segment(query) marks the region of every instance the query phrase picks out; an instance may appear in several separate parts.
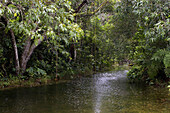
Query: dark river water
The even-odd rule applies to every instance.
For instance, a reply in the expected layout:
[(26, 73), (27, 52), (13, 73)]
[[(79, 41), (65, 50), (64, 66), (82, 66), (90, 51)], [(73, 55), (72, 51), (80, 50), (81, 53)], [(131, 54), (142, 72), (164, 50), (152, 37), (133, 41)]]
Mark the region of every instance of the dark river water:
[(170, 97), (169, 92), (167, 88), (156, 88), (145, 86), (141, 84), (129, 84), (126, 75), (127, 71), (115, 71), (111, 72), (103, 73), (93, 75), (90, 77), (84, 77), (67, 82), (61, 83), (54, 85), (31, 88), (20, 88), (2, 91), (0, 91), (0, 113), (170, 113)]

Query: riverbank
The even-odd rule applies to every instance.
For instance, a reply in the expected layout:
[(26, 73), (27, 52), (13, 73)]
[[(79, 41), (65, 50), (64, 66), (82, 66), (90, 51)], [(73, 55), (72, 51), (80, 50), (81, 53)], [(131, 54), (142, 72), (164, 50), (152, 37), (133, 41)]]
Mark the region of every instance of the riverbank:
[(0, 90), (4, 90), (9, 89), (21, 87), (36, 87), (46, 85), (59, 84), (57, 83), (65, 82), (71, 80), (75, 78), (78, 78), (82, 76), (92, 75), (92, 74), (96, 72), (94, 72), (90, 71), (92, 72), (82, 73), (77, 73), (73, 75), (66, 75), (62, 77), (61, 76), (59, 80), (54, 78), (55, 77), (48, 76), (48, 75), (45, 77), (34, 78), (30, 78), (26, 79), (26, 80), (19, 77), (11, 78), (5, 78), (2, 80), (0, 80)]
[[(73, 74), (67, 74), (60, 77), (60, 80), (56, 79), (53, 77), (51, 76), (53, 75), (48, 75), (44, 77), (34, 78), (24, 79), (17, 77), (9, 78), (5, 78), (0, 80), (0, 90), (13, 89), (13, 88), (26, 87), (37, 87), (45, 85), (50, 85), (57, 84), (62, 82), (66, 82), (72, 80), (76, 78), (79, 78), (83, 76), (92, 76), (94, 74), (106, 72), (113, 71), (124, 70), (128, 70), (131, 68), (127, 65), (113, 65), (112, 67), (106, 68), (102, 70), (98, 71), (87, 70), (86, 72), (81, 71), (77, 70), (78, 71)], [(169, 85), (167, 81), (166, 83), (164, 82), (157, 82), (154, 84), (148, 84), (149, 86), (158, 87), (167, 87)]]
[(27, 80), (18, 77), (8, 78), (4, 78), (4, 80), (1, 80), (0, 83), (0, 90), (10, 89), (14, 88), (23, 87), (36, 87), (46, 85), (58, 84), (59, 83), (64, 82), (77, 78), (84, 76), (89, 76), (94, 74), (108, 71), (123, 70), (128, 69), (128, 66), (127, 65), (117, 66), (119, 65), (115, 65), (112, 67), (106, 68), (102, 70), (98, 71), (86, 70), (86, 72), (81, 71), (77, 71), (75, 74), (67, 76), (69, 75), (67, 74), (68, 75), (63, 75), (63, 77), (60, 77), (60, 80), (57, 80), (53, 78), (52, 77), (47, 75), (46, 77), (33, 78), (25, 79)]
[(9, 89), (21, 87), (36, 87), (45, 85), (49, 85), (56, 84), (67, 81), (69, 80), (59, 80), (61, 81), (57, 80), (53, 80), (47, 77), (46, 78), (42, 78), (36, 79), (31, 78), (28, 80), (24, 80), (17, 78), (11, 80), (9, 79), (5, 81), (0, 81), (0, 90), (4, 90)]

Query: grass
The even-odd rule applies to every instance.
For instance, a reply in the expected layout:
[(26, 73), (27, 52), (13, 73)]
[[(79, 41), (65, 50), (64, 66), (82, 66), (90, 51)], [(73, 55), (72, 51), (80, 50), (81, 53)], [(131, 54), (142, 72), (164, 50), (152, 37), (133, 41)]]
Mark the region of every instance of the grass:
[(33, 87), (45, 85), (48, 85), (57, 83), (57, 81), (55, 80), (53, 80), (48, 77), (44, 77), (40, 78), (31, 78), (27, 80), (22, 79), (18, 78), (12, 78), (4, 80), (1, 80), (0, 83), (0, 88), (1, 90), (6, 89), (8, 89), (20, 87)]

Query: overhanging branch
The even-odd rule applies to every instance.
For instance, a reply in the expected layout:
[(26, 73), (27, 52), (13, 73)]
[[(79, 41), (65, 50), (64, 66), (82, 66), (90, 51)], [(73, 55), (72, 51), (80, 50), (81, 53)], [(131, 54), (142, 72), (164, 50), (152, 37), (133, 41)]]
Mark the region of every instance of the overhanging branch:
[(89, 2), (86, 0), (84, 0), (79, 6), (77, 9), (74, 13), (78, 13), (83, 6)]
[(91, 16), (98, 12), (102, 7), (108, 3), (108, 0), (106, 0), (102, 3), (101, 4), (94, 12), (87, 13), (85, 12), (79, 13), (75, 13), (74, 16)]

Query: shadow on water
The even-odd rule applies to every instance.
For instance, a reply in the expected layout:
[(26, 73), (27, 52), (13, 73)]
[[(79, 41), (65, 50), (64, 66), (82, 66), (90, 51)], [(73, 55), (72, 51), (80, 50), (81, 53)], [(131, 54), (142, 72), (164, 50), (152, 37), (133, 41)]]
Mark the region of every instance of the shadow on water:
[(168, 89), (164, 88), (154, 88), (146, 86), (142, 84), (129, 84), (126, 76), (127, 70), (123, 71), (116, 71), (104, 73), (96, 74), (90, 77), (84, 77), (74, 80), (70, 82), (62, 83), (55, 85), (47, 86), (32, 88), (21, 88), (3, 91), (0, 91), (0, 113), (166, 113), (170, 112), (170, 105), (169, 100)]

